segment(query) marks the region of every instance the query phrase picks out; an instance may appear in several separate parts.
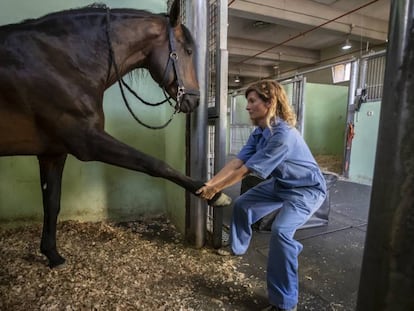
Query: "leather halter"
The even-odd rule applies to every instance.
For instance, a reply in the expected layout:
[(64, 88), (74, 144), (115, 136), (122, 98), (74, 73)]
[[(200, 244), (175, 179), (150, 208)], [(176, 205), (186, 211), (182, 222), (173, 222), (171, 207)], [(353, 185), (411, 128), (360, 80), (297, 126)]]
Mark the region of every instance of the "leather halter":
[[(181, 111), (181, 107), (182, 99), (185, 94), (200, 96), (199, 90), (186, 90), (178, 71), (178, 55), (176, 51), (173, 30), (169, 22), (169, 18), (167, 15), (167, 21), (169, 44), (169, 56), (166, 67), (165, 67), (162, 81), (159, 85), (163, 90), (166, 99), (161, 102), (152, 104), (147, 102), (140, 97), (125, 83), (120, 75), (115, 59), (115, 57), (110, 38), (110, 8), (106, 7), (107, 14), (106, 15), (106, 35), (108, 43), (110, 56), (109, 61), (109, 67), (107, 81), (110, 74), (110, 70), (113, 65), (123, 99), (127, 108), (136, 121), (147, 128), (154, 129), (161, 129), (166, 127), (171, 122), (173, 117), (176, 113)], [(167, 80), (172, 66), (175, 74), (175, 82), (177, 83), (176, 104), (174, 108), (175, 110), (168, 121), (164, 125), (158, 126), (154, 126), (148, 125), (141, 121), (135, 114), (131, 108), (124, 93), (123, 86), (125, 86), (129, 92), (142, 102), (145, 104), (152, 106), (156, 106), (168, 101), (172, 107), (171, 99), (166, 94)]]
[(186, 90), (178, 70), (178, 55), (176, 51), (174, 33), (169, 21), (169, 17), (167, 17), (167, 21), (169, 44), (169, 50), (170, 52), (166, 67), (165, 68), (163, 78), (160, 84), (159, 84), (162, 88), (166, 89), (167, 85), (167, 80), (172, 67), (174, 71), (177, 85), (177, 93), (176, 97), (177, 105), (176, 109), (180, 112), (181, 101), (182, 97), (186, 94), (200, 96), (199, 90)]

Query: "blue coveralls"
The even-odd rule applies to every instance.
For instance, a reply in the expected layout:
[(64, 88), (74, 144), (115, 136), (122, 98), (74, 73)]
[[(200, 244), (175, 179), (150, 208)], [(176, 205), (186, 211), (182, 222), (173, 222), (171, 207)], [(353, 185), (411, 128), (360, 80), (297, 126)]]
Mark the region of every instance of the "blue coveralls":
[(298, 302), (298, 256), (304, 246), (293, 238), (296, 229), (305, 223), (322, 204), (326, 196), (326, 182), (317, 164), (308, 147), (299, 132), (284, 121), (278, 118), (276, 124), (263, 130), (258, 127), (251, 134), (246, 144), (239, 153), (237, 157), (249, 168), (252, 173), (264, 179), (271, 175), (272, 178), (261, 183), (243, 194), (235, 201), (233, 210), (230, 239), (233, 252), (238, 255), (244, 254), (247, 250), (251, 239), (252, 233), (251, 225), (269, 213), (280, 209), (272, 225), (267, 272), (267, 286), (270, 303), (280, 308), (287, 309), (293, 308)]

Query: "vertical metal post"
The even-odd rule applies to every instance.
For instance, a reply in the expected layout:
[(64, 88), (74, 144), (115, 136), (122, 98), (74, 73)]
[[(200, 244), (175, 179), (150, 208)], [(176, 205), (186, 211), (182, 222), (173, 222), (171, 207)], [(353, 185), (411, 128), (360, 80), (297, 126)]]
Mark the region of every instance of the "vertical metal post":
[[(215, 104), (217, 118), (215, 120), (215, 155), (214, 170), (216, 174), (225, 164), (226, 158), (227, 104), (228, 76), (228, 61), (227, 38), (228, 11), (227, 4), (227, 0), (218, 0), (218, 11), (219, 15), (218, 24), (216, 28), (217, 32), (217, 49), (216, 53), (217, 57), (216, 72), (216, 81)], [(213, 213), (213, 247), (221, 247), (222, 239), (223, 212), (222, 208), (214, 208)]]
[(219, 14), (220, 12), (219, 24), (217, 28), (218, 33), (217, 36), (218, 40), (217, 49), (217, 65), (216, 98), (216, 110), (218, 117), (216, 120), (215, 141), (215, 168), (216, 172), (222, 168), (226, 161), (226, 142), (227, 120), (227, 103), (228, 81), (228, 61), (227, 38), (228, 11), (227, 4), (227, 0), (219, 0)]
[(352, 141), (348, 139), (349, 132), (354, 125), (355, 107), (356, 96), (358, 80), (359, 65), (359, 61), (358, 60), (351, 62), (351, 70), (350, 83), (348, 93), (347, 116), (345, 135), (344, 140), (345, 144), (344, 153), (344, 157), (343, 176), (347, 178), (349, 177), (349, 169), (351, 153)]
[(279, 81), (282, 85), (292, 85), (292, 98), (290, 103), (294, 108), (296, 114), (297, 120), (296, 128), (300, 132), (303, 137), (304, 135), (304, 117), (305, 113), (304, 96), (304, 90), (306, 82), (306, 77), (302, 75), (298, 76), (295, 76), (290, 79), (287, 79)]
[(297, 128), (302, 135), (303, 137), (304, 129), (304, 86), (306, 81), (306, 77), (300, 76), (297, 81), (295, 81), (293, 85), (294, 87), (294, 100), (297, 106), (297, 112), (296, 110), (298, 121)]
[[(206, 158), (207, 152), (207, 10), (207, 2), (204, 0), (191, 0), (187, 2), (187, 15), (188, 27), (194, 36), (197, 49), (197, 75), (200, 87), (200, 104), (197, 110), (187, 117), (187, 122), (186, 126), (187, 130), (187, 165), (186, 174), (198, 180), (206, 180), (207, 176), (207, 162)], [(186, 200), (186, 237), (188, 241), (194, 244), (194, 246), (200, 248), (204, 246), (206, 239), (206, 215), (207, 207), (205, 202), (187, 193)]]
[(386, 63), (384, 90), (381, 111), (380, 124), (368, 226), (358, 295), (357, 310), (372, 311), (414, 310), (414, 165), (414, 9), (414, 0), (391, 1), (390, 27)]

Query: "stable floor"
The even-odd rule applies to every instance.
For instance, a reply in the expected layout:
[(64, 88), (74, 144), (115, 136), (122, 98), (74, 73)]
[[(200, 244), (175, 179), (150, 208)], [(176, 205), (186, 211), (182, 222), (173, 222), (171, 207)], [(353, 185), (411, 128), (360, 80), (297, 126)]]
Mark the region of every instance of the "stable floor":
[[(358, 184), (339, 179), (330, 189), (330, 209), (328, 225), (306, 229), (297, 230), (296, 237), (304, 246), (303, 250), (299, 257), (300, 291), (298, 310), (336, 311), (343, 310), (355, 310), (366, 231), (371, 190), (370, 186)], [(265, 280), (268, 249), (270, 234), (266, 232), (259, 232), (255, 231), (248, 252), (243, 256), (241, 269), (248, 275), (255, 276)], [(267, 300), (265, 288), (257, 288), (258, 305), (265, 305)], [(226, 227), (230, 224), (231, 214), (231, 208), (224, 210), (223, 220)], [(227, 193), (234, 198), (238, 196), (240, 184), (228, 189)]]

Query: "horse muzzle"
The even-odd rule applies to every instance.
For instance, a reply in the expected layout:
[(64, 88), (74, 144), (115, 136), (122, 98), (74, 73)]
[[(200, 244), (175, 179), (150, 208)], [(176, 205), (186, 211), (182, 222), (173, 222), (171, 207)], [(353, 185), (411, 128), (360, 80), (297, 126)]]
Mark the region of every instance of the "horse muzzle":
[(200, 100), (200, 96), (198, 91), (196, 92), (192, 91), (194, 92), (187, 92), (181, 95), (178, 100), (177, 103), (176, 109), (180, 112), (186, 113), (190, 113), (196, 109), (199, 105)]

